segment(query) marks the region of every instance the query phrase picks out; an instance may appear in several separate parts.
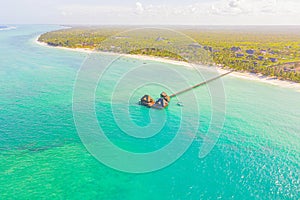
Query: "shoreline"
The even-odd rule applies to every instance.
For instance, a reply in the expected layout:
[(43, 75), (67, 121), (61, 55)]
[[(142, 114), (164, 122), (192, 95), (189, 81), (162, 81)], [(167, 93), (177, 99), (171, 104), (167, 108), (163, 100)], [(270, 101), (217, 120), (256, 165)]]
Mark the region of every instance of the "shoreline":
[[(159, 62), (175, 65), (183, 66), (187, 67), (191, 67), (192, 64), (182, 61), (178, 61), (170, 59), (144, 55), (120, 54), (121, 53), (107, 52), (95, 51), (90, 49), (78, 48), (72, 48), (55, 46), (51, 46), (46, 43), (38, 41), (39, 36), (34, 40), (37, 44), (45, 47), (59, 49), (69, 51), (79, 52), (87, 54), (95, 53), (99, 53), (105, 55), (111, 55), (124, 56), (130, 58), (144, 60)], [(260, 75), (248, 72), (238, 72), (234, 71), (233, 73), (229, 74), (229, 76), (247, 80), (255, 81), (263, 83), (281, 87), (285, 88), (294, 89), (299, 92), (300, 92), (300, 83), (284, 80), (280, 80), (276, 78), (263, 76), (264, 75)], [(218, 66), (214, 66), (219, 73), (225, 73), (231, 71)]]

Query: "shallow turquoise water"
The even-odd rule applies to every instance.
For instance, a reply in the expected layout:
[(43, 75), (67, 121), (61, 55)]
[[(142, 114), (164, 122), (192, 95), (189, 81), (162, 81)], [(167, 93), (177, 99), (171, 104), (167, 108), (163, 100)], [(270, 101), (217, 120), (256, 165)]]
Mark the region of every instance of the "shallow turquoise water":
[[(256, 82), (227, 77), (223, 79), (226, 96), (226, 115), (224, 127), (217, 144), (206, 158), (198, 158), (199, 149), (203, 144), (203, 136), (208, 130), (211, 119), (210, 95), (205, 87), (194, 91), (200, 111), (199, 127), (196, 138), (184, 154), (174, 163), (165, 168), (151, 173), (141, 174), (132, 174), (117, 171), (106, 166), (97, 160), (88, 152), (78, 136), (73, 118), (72, 107), (73, 88), (78, 70), (87, 56), (86, 54), (43, 47), (35, 44), (34, 40), (41, 33), (60, 28), (56, 26), (28, 26), (17, 26), (16, 30), (0, 31), (0, 185), (0, 199), (120, 199), (299, 199), (300, 187), (300, 141), (299, 137), (300, 129), (300, 92)], [(149, 110), (135, 105), (136, 99), (147, 90), (152, 94), (158, 94), (163, 87), (152, 85), (136, 90), (128, 102), (126, 89), (138, 82), (134, 73), (122, 82), (122, 87), (114, 93), (117, 100), (112, 106), (110, 102), (110, 95), (116, 81), (126, 70), (146, 62), (127, 58), (120, 58), (103, 78), (96, 92), (96, 113), (99, 123), (110, 140), (122, 148), (134, 152), (150, 152), (162, 148), (174, 138), (179, 126), (181, 110), (174, 101), (166, 111), (161, 111), (167, 120), (159, 134), (147, 139), (139, 139), (125, 135), (112, 114), (111, 109), (115, 109), (116, 116), (129, 107), (131, 120), (139, 126), (146, 126), (150, 123)], [(171, 67), (188, 77), (191, 84), (200, 81), (191, 69), (147, 61), (147, 64), (157, 65), (162, 71)], [(169, 78), (167, 70), (164, 78), (166, 83), (177, 83), (179, 89), (185, 83), (178, 83), (176, 77)], [(185, 103), (188, 113), (192, 115), (193, 105)], [(153, 78), (153, 74), (146, 72), (145, 80)]]

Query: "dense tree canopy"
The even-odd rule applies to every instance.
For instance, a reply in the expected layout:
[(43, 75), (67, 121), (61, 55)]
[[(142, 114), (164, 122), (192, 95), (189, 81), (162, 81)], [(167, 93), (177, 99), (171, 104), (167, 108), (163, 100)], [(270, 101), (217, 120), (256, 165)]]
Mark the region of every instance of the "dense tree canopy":
[(195, 63), (210, 64), (241, 71), (256, 73), (285, 80), (300, 82), (300, 35), (293, 33), (262, 33), (228, 30), (220, 30), (200, 29), (182, 28), (177, 30), (180, 34), (175, 32), (151, 29), (144, 29), (128, 32), (128, 27), (74, 27), (74, 28), (55, 31), (43, 34), (38, 40), (52, 46), (57, 46), (73, 48), (86, 48), (109, 52), (133, 54), (139, 54), (162, 57), (178, 60), (190, 61)]

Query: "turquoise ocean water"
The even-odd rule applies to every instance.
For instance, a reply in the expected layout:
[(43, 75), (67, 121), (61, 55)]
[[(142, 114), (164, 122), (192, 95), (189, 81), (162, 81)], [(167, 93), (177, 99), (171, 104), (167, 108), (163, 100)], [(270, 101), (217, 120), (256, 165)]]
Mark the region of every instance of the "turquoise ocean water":
[[(223, 78), (224, 88), (226, 96), (226, 113), (224, 127), (217, 143), (209, 154), (203, 158), (198, 157), (199, 149), (203, 144), (203, 137), (211, 125), (210, 95), (204, 86), (193, 93), (199, 101), (197, 106), (200, 110), (199, 127), (192, 144), (177, 161), (158, 171), (142, 174), (131, 174), (112, 169), (101, 163), (88, 152), (77, 134), (72, 109), (73, 88), (77, 72), (88, 55), (82, 53), (44, 47), (35, 43), (35, 39), (40, 33), (62, 28), (58, 26), (28, 25), (20, 25), (15, 29), (0, 31), (0, 199), (299, 199), (300, 189), (300, 93), (291, 89), (282, 88), (262, 83), (235, 78), (231, 76)], [(123, 149), (133, 152), (150, 152), (161, 148), (171, 141), (178, 129), (182, 109), (176, 105), (176, 101), (172, 102), (169, 108), (161, 113), (167, 120), (157, 135), (148, 139), (138, 139), (127, 136), (116, 122), (111, 109), (121, 123), (123, 118), (117, 115), (125, 109), (129, 108), (131, 120), (139, 126), (146, 126), (150, 123), (149, 109), (137, 106), (135, 102), (146, 90), (158, 95), (162, 88), (159, 86), (147, 85), (136, 90), (128, 102), (126, 89), (138, 82), (134, 73), (123, 79), (122, 88), (116, 87), (114, 106), (110, 104), (109, 95), (114, 88), (115, 81), (134, 66), (146, 64), (158, 65), (165, 83), (182, 85), (173, 77), (169, 77), (166, 69), (173, 68), (189, 79), (190, 84), (199, 82), (193, 71), (185, 67), (132, 59), (123, 57), (113, 64), (112, 68), (107, 71), (96, 91), (95, 105), (97, 118), (104, 132), (108, 135), (109, 139)], [(154, 75), (149, 72), (142, 78), (151, 80)], [(194, 106), (184, 102), (189, 114), (193, 114), (190, 108)], [(109, 56), (102, 55), (104, 60)]]

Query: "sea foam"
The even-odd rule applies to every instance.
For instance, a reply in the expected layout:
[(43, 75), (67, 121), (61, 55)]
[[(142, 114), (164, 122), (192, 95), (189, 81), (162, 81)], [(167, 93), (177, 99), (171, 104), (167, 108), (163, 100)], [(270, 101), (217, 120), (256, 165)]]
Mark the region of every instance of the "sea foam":
[(0, 25), (0, 31), (11, 30), (15, 29), (18, 27), (12, 26), (10, 26)]

